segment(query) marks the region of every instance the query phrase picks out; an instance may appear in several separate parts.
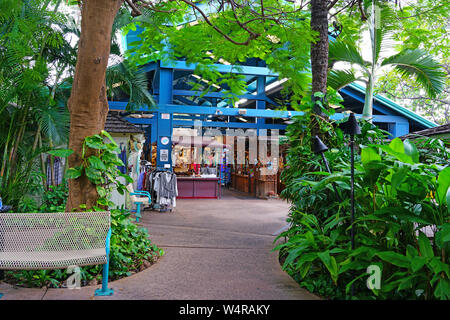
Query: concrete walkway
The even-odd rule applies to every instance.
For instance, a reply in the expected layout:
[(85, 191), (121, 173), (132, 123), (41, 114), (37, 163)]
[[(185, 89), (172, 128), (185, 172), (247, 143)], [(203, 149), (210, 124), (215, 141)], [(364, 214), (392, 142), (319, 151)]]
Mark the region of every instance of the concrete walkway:
[(176, 209), (172, 212), (162, 213), (150, 211), (144, 211), (141, 224), (148, 228), (152, 242), (165, 250), (165, 255), (154, 265), (144, 271), (127, 278), (112, 282), (110, 286), (116, 290), (113, 297), (93, 297), (95, 287), (84, 287), (78, 290), (58, 289), (33, 289), (15, 288), (0, 282), (0, 292), (4, 292), (6, 299), (163, 299), (203, 299), (207, 300), (224, 299), (248, 300), (269, 299), (318, 299), (303, 289), (282, 270), (278, 262), (277, 253), (270, 250), (274, 247), (274, 233), (284, 226), (289, 205), (281, 200), (260, 200), (246, 197), (227, 191), (220, 200), (178, 200)]

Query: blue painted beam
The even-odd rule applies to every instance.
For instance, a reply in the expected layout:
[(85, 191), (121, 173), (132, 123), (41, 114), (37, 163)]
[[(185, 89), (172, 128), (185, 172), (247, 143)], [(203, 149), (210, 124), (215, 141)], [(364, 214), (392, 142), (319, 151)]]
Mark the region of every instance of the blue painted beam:
[[(208, 127), (231, 128), (255, 129), (259, 128), (256, 123), (227, 122), (213, 121), (201, 121), (202, 127)], [(173, 120), (172, 123), (174, 127), (186, 127), (193, 128), (200, 121), (190, 120)], [(130, 122), (130, 123), (137, 124), (141, 125), (150, 124), (150, 119), (146, 118), (133, 118), (127, 117), (124, 119)], [(272, 129), (285, 130), (288, 125), (274, 124), (265, 124), (259, 129)]]
[[(196, 114), (211, 115), (218, 114), (215, 112), (220, 112), (222, 113), (217, 115), (230, 116), (261, 117), (266, 118), (288, 118), (291, 116), (302, 116), (304, 113), (300, 111), (287, 111), (263, 109), (249, 109), (227, 108), (220, 108), (204, 106), (178, 105), (167, 104), (157, 106), (155, 111), (171, 113), (188, 114)], [(407, 119), (401, 116), (381, 115), (373, 115), (373, 122), (390, 123), (408, 123)], [(125, 110), (127, 102), (110, 101), (109, 104), (111, 110)], [(330, 117), (333, 120), (340, 120), (349, 116), (348, 114), (342, 113), (337, 113)], [(239, 110), (246, 110), (246, 114), (244, 115), (239, 114)], [(145, 107), (135, 111), (149, 111)], [(359, 118), (362, 116), (357, 114), (356, 117)]]
[[(276, 76), (279, 74), (272, 72), (269, 68), (265, 67), (257, 67), (249, 66), (233, 65), (213, 64), (210, 66), (220, 73), (232, 73), (248, 75)], [(172, 68), (178, 70), (189, 70), (194, 71), (197, 64), (189, 64), (184, 61), (160, 61), (160, 67), (165, 68)]]
[[(222, 92), (211, 92), (205, 93), (201, 91), (185, 90), (173, 90), (173, 95), (176, 96), (198, 96), (216, 98), (225, 98), (227, 94)], [(237, 95), (238, 98), (242, 99), (244, 98), (249, 100), (264, 99), (265, 99), (265, 95), (259, 95), (246, 94), (242, 95)]]
[[(285, 130), (288, 125), (274, 124), (264, 124), (260, 126), (256, 123), (227, 122), (211, 121), (201, 121), (202, 127), (208, 127), (231, 128), (255, 129), (272, 129)], [(174, 120), (173, 123), (174, 127), (194, 127), (197, 121), (184, 120)]]
[[(400, 116), (382, 115), (373, 115), (373, 122), (388, 123), (408, 123), (408, 120)], [(330, 119), (335, 120), (340, 120), (348, 117), (349, 115), (345, 113), (336, 113), (330, 117)], [(355, 114), (356, 118), (360, 118), (363, 116), (360, 114)]]
[[(251, 117), (274, 118), (289, 118), (289, 112), (291, 116), (299, 115), (303, 115), (305, 113), (298, 111), (283, 111), (279, 110), (257, 109), (250, 109), (228, 108), (203, 107), (201, 106), (173, 105), (160, 105), (158, 110), (161, 112), (179, 113), (186, 114), (200, 114), (211, 115), (234, 116)], [(240, 110), (244, 110), (247, 112), (244, 114), (240, 114)]]

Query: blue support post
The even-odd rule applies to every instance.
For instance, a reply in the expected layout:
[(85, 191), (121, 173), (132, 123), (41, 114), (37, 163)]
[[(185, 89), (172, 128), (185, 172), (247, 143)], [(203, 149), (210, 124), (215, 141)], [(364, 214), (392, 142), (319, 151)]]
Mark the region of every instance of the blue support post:
[[(173, 118), (173, 114), (169, 112), (157, 112), (157, 168), (164, 169), (172, 169), (172, 146)], [(170, 104), (173, 102), (173, 69), (165, 68), (160, 68), (159, 77), (159, 105)]]
[[(266, 106), (265, 95), (265, 76), (258, 76), (257, 79), (257, 95), (264, 98), (260, 100), (260, 99), (256, 100), (256, 109), (261, 110), (265, 110)], [(265, 118), (258, 117), (257, 119), (256, 117), (257, 130), (257, 134), (259, 137), (259, 132), (265, 124)]]
[(409, 123), (407, 122), (399, 122), (397, 121), (393, 123), (389, 123), (388, 127), (388, 131), (392, 134), (392, 138), (400, 137), (409, 133)]
[(103, 265), (102, 278), (102, 288), (95, 291), (95, 296), (110, 296), (114, 294), (114, 290), (108, 288), (109, 265), (110, 244), (111, 232), (111, 228), (110, 228), (107, 235), (105, 247), (106, 247), (106, 251), (107, 263)]

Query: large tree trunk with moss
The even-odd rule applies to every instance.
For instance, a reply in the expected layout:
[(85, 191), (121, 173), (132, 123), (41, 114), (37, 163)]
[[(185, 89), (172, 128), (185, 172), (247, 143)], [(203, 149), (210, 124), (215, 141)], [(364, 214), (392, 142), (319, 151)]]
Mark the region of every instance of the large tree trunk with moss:
[[(119, 0), (83, 0), (81, 8), (81, 32), (74, 79), (70, 98), (68, 102), (68, 106), (70, 113), (70, 125), (69, 146), (74, 152), (68, 159), (69, 167), (79, 166), (81, 162), (82, 145), (85, 137), (99, 133), (104, 127), (108, 111), (105, 80), (105, 76), (110, 50), (112, 25), (115, 17), (123, 1)], [(83, 175), (80, 179), (69, 179), (69, 195), (66, 210), (78, 209), (80, 204), (86, 204), (88, 209), (95, 205), (98, 197), (95, 186)]]

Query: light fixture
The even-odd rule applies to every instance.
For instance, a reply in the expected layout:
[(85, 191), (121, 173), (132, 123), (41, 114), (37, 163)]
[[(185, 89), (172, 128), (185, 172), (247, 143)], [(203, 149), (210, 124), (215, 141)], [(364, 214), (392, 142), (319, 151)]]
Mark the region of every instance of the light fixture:
[[(354, 250), (355, 248), (355, 238), (354, 217), (355, 212), (354, 193), (354, 143), (354, 139), (355, 135), (361, 134), (361, 130), (357, 121), (354, 113), (351, 113), (347, 121), (339, 126), (345, 133), (350, 135), (351, 162), (351, 249)], [(352, 282), (351, 291), (351, 295), (354, 296), (354, 286)]]
[[(327, 160), (324, 154), (328, 149), (328, 148), (317, 135), (313, 137), (312, 151), (316, 154), (320, 154), (325, 165), (327, 171), (330, 175), (332, 173), (329, 167), (328, 161)], [(335, 184), (333, 181), (332, 185), (338, 200), (341, 201), (341, 197), (340, 197)]]

